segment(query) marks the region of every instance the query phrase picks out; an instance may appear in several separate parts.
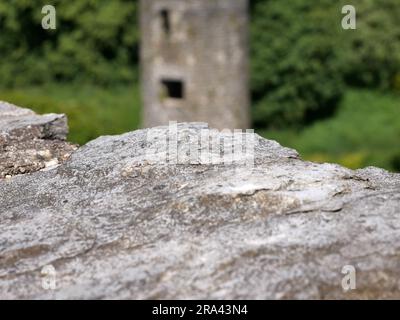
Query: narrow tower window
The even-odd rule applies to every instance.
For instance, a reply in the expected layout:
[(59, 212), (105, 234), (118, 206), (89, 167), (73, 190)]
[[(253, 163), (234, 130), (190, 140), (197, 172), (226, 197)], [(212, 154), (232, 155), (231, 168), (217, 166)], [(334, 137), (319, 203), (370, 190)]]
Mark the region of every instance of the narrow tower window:
[(170, 18), (170, 14), (169, 10), (165, 9), (162, 9), (160, 12), (161, 22), (164, 33), (168, 36), (170, 33), (171, 29)]
[(178, 99), (183, 99), (184, 97), (184, 84), (182, 80), (170, 79), (162, 79), (161, 82), (162, 87), (164, 94), (167, 98)]

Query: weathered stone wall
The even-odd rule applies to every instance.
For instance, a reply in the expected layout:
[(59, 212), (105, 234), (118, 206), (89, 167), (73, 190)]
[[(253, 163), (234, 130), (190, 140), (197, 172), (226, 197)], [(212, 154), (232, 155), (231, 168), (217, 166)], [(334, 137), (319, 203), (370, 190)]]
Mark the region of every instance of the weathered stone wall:
[(10, 177), (14, 175), (32, 172), (64, 162), (77, 147), (65, 141), (68, 133), (67, 118), (63, 115), (51, 114), (40, 116), (28, 109), (22, 109), (8, 103), (0, 102), (0, 178)]
[[(141, 49), (142, 80), (144, 111), (144, 126), (149, 127), (168, 124), (170, 120), (181, 122), (186, 121), (203, 121), (216, 128), (244, 129), (249, 127), (248, 51), (248, 19), (247, 0), (142, 0), (141, 5), (141, 28), (142, 32)], [(183, 99), (171, 99), (161, 83), (163, 79), (183, 81)]]
[[(79, 299), (169, 299), (174, 298), (191, 299), (283, 299), (400, 298), (400, 176), (374, 167), (353, 171), (334, 164), (319, 164), (301, 160), (295, 150), (282, 147), (275, 142), (256, 136), (254, 167), (240, 164), (151, 164), (145, 159), (148, 148), (158, 150), (161, 142), (147, 139), (150, 130), (155, 130), (161, 138), (168, 133), (168, 126), (136, 131), (117, 136), (100, 137), (73, 152), (69, 159), (57, 166), (0, 180), (0, 299), (52, 299), (56, 298)], [(30, 140), (23, 134), (16, 137), (6, 148), (13, 148), (13, 143), (42, 151), (43, 137), (64, 136), (65, 126), (54, 126), (55, 115), (41, 116), (3, 104), (0, 131), (5, 136), (16, 128), (41, 128), (42, 135), (32, 135)], [(178, 126), (177, 145), (180, 151), (190, 139), (206, 128), (204, 124), (185, 123)], [(344, 293), (342, 268), (347, 265), (355, 266), (356, 273), (356, 289)], [(55, 290), (49, 289), (47, 276), (41, 272), (54, 269)], [(11, 109), (12, 120), (3, 121)], [(0, 159), (9, 151), (0, 148)], [(23, 159), (16, 154), (13, 159), (18, 163)]]

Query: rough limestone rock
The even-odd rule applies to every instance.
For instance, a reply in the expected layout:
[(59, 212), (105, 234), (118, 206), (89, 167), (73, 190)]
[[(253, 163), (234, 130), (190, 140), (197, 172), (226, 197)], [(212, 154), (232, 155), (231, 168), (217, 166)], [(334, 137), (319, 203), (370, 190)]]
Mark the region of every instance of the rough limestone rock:
[[(301, 160), (296, 151), (282, 147), (277, 143), (257, 136), (255, 146), (255, 164), (253, 168), (240, 164), (191, 164), (149, 163), (144, 155), (149, 145), (147, 137), (149, 128), (117, 136), (103, 136), (78, 149), (66, 162), (54, 168), (0, 180), (0, 298), (11, 299), (151, 299), (180, 298), (189, 299), (271, 299), (388, 298), (400, 298), (400, 175), (372, 167), (355, 171), (333, 164), (317, 164)], [(178, 147), (182, 147), (189, 137), (196, 136), (205, 126), (201, 124), (179, 124)], [(342, 286), (342, 267), (353, 265), (356, 271), (356, 289), (344, 293)], [(42, 272), (50, 267), (55, 271), (51, 278), (56, 286), (54, 290), (46, 286), (49, 275)], [(168, 127), (157, 127), (160, 137), (167, 132)]]
[(76, 147), (66, 142), (65, 142), (68, 131), (67, 122), (65, 115), (50, 114), (39, 116), (29, 109), (25, 109), (0, 101), (0, 179), (14, 175), (32, 172), (48, 167), (54, 166), (65, 161)]

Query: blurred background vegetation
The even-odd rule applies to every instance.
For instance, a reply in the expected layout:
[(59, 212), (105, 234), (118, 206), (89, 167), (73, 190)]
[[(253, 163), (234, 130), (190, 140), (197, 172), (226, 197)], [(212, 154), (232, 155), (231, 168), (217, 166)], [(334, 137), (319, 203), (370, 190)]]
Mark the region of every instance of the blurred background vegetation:
[[(323, 162), (337, 162), (351, 168), (374, 165), (400, 172), (400, 0), (358, 0), (353, 3), (357, 10), (357, 30), (343, 30), (341, 8), (352, 1), (310, 0), (251, 0), (251, 91), (253, 104), (252, 115), (255, 128), (261, 135), (297, 149), (305, 159)], [(68, 114), (70, 127), (70, 140), (82, 144), (100, 135), (121, 133), (140, 127), (140, 102), (138, 84), (138, 56), (139, 34), (137, 23), (138, 0), (87, 0), (51, 1), (57, 10), (57, 30), (42, 30), (41, 25), (41, 8), (49, 1), (14, 0), (0, 3), (0, 99), (33, 109), (39, 112), (59, 112)]]

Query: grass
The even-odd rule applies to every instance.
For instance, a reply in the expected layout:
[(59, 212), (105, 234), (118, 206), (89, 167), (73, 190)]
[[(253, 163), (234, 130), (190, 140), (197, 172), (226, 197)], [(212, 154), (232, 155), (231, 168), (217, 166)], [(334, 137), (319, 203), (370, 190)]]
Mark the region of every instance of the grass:
[(63, 113), (67, 114), (70, 131), (69, 140), (76, 143), (83, 144), (101, 135), (107, 135), (118, 134), (139, 128), (140, 124), (140, 105), (138, 84), (130, 86), (123, 86), (107, 89), (90, 86), (66, 85), (48, 85), (41, 87), (7, 90), (0, 90), (0, 99), (14, 104), (32, 109), (39, 113)]
[[(333, 118), (314, 123), (300, 131), (296, 131), (288, 129), (279, 131), (267, 130), (258, 130), (258, 133), (267, 138), (276, 140), (283, 145), (294, 148), (299, 151), (304, 159), (319, 162), (335, 162), (350, 168), (359, 168), (371, 165), (385, 168), (392, 171), (400, 171), (400, 96), (364, 90), (349, 90)], [(58, 85), (11, 90), (0, 90), (0, 100), (5, 100), (20, 106), (28, 107), (40, 113), (67, 113), (69, 120), (70, 131), (69, 140), (81, 144), (93, 139), (101, 135), (118, 134), (140, 128), (140, 106), (138, 85), (111, 88), (107, 89), (90, 86)]]
[(320, 162), (336, 162), (353, 169), (373, 165), (393, 171), (400, 171), (400, 96), (365, 90), (349, 90), (334, 117), (313, 124), (300, 131), (286, 130), (279, 131), (261, 130), (258, 133), (267, 138), (276, 140), (282, 144), (297, 149), (304, 159)]

